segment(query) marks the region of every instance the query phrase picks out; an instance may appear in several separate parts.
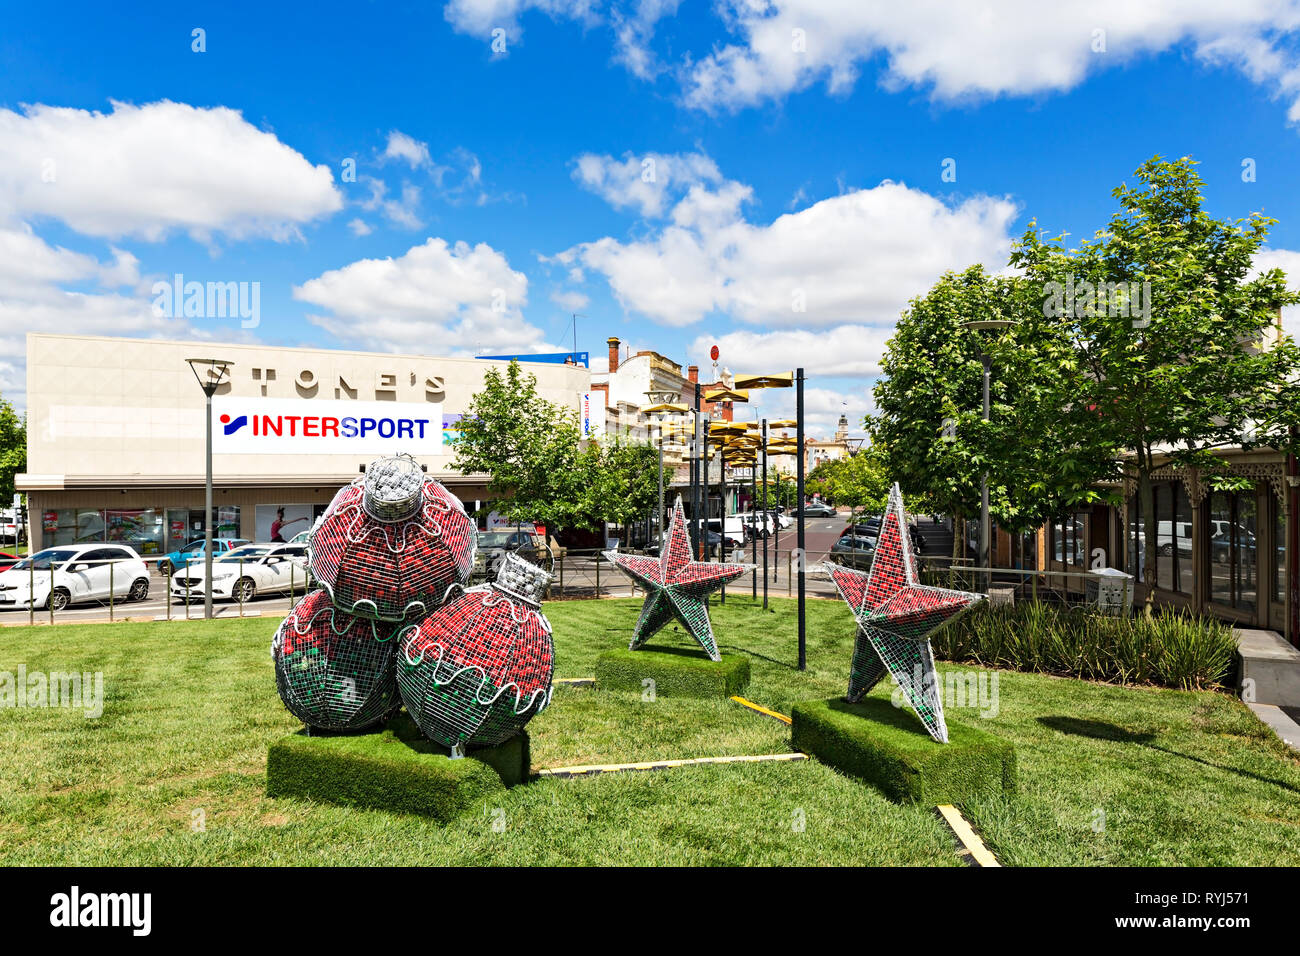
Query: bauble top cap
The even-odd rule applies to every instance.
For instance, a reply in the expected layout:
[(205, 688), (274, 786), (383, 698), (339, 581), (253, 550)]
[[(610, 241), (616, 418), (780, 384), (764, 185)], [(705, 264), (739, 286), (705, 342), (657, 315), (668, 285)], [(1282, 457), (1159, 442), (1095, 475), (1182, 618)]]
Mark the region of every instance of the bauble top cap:
[(418, 512), (421, 506), (424, 481), (424, 475), (418, 463), (409, 456), (404, 455), (378, 459), (367, 468), (364, 483), (363, 506), (367, 514), (380, 522), (397, 522), (411, 517)]

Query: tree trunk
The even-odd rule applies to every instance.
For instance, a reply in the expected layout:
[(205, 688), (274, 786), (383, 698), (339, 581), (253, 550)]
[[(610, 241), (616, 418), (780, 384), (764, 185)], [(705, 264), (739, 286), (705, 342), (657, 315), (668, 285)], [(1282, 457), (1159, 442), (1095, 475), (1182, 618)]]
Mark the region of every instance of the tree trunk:
[(1157, 517), (1154, 506), (1154, 489), (1150, 473), (1150, 459), (1147, 455), (1145, 463), (1139, 466), (1139, 492), (1143, 522), (1143, 562), (1144, 566), (1142, 578), (1146, 588), (1144, 612), (1147, 616), (1152, 616), (1154, 609), (1154, 592), (1156, 584), (1156, 565), (1158, 545), (1157, 536)]

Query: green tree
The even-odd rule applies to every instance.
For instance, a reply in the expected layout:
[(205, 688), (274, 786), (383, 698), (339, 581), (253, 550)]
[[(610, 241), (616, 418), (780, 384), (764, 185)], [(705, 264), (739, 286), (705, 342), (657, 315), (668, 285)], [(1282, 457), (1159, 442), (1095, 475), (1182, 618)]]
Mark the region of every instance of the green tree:
[(812, 470), (804, 486), (810, 493), (821, 494), (839, 506), (848, 506), (854, 519), (861, 510), (871, 514), (884, 514), (891, 483), (882, 454), (874, 447), (868, 447), (853, 455), (821, 462)]
[[(988, 474), (991, 517), (1010, 532), (1022, 533), (1071, 508), (1102, 496), (1096, 484), (1114, 473), (1113, 448), (1096, 434), (1087, 412), (1073, 400), (1083, 373), (1065, 331), (1042, 315), (1040, 291), (1020, 276), (990, 276), (978, 265), (957, 273), (946, 273), (927, 294), (912, 301), (899, 322), (881, 363), (885, 374), (874, 391), (878, 413), (865, 419), (886, 474), (898, 483), (914, 507), (969, 519), (979, 513), (981, 478)], [(985, 351), (990, 357), (990, 421), (983, 421), (983, 361)], [(1004, 330), (972, 330), (967, 322), (1000, 321), (1012, 323)], [(954, 554), (965, 535), (954, 536)]]
[(463, 474), (488, 474), (488, 493), (495, 498), (492, 506), (512, 521), (539, 521), (555, 527), (586, 526), (583, 501), (583, 469), (578, 468), (581, 434), (576, 413), (538, 396), (535, 376), (525, 372), (512, 360), (503, 375), (496, 367), (486, 370), (482, 389), (474, 395), (460, 426), (460, 434), (455, 443), (454, 467)]
[(1043, 309), (1069, 337), (1082, 374), (1074, 379), (1073, 407), (1091, 416), (1093, 428), (1120, 453), (1137, 482), (1144, 525), (1144, 564), (1150, 609), (1155, 582), (1157, 535), (1151, 474), (1162, 454), (1183, 465), (1204, 469), (1212, 486), (1228, 483), (1210, 449), (1225, 445), (1291, 447), (1287, 429), (1297, 423), (1296, 384), (1300, 355), (1293, 340), (1278, 329), (1277, 308), (1300, 301), (1300, 295), (1286, 290), (1284, 274), (1277, 268), (1254, 276), (1253, 260), (1274, 221), (1257, 213), (1234, 221), (1218, 220), (1204, 211), (1201, 180), (1190, 157), (1169, 162), (1155, 157), (1136, 170), (1136, 186), (1121, 185), (1112, 192), (1120, 207), (1104, 230), (1075, 250), (1066, 250), (1059, 240), (1043, 241), (1031, 225), (1010, 258), (1044, 297)]
[(15, 475), (26, 470), (27, 447), (26, 442), (26, 419), (18, 415), (9, 401), (0, 397), (0, 502), (10, 502), (15, 491), (14, 482)]

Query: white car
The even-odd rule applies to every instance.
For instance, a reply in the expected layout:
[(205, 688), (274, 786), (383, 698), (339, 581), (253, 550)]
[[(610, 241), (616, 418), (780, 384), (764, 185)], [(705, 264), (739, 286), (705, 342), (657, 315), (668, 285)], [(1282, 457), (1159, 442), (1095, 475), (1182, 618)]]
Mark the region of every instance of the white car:
[(149, 568), (131, 547), (114, 544), (84, 544), (46, 548), (0, 573), (0, 608), (39, 606), (61, 610), (70, 604), (85, 601), (108, 601), (111, 589), (114, 598), (138, 601), (147, 599), (149, 590)]
[[(297, 593), (305, 590), (307, 579), (307, 549), (303, 544), (249, 544), (213, 558), (212, 597), (249, 602), (259, 593), (288, 593), (292, 587)], [(170, 595), (176, 599), (202, 600), (204, 596), (205, 567), (203, 563), (197, 563), (186, 569), (176, 572), (170, 580)]]

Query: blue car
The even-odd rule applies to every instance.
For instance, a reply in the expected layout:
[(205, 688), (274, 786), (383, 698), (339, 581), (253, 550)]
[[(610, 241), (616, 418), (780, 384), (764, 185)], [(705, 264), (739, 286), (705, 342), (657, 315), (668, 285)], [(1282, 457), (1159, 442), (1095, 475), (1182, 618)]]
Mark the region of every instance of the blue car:
[[(166, 577), (171, 577), (177, 570), (186, 569), (192, 564), (204, 564), (205, 539), (199, 538), (163, 557), (158, 564), (160, 572)], [(233, 549), (250, 543), (247, 539), (231, 538), (220, 538), (213, 541), (213, 554), (215, 558)]]

